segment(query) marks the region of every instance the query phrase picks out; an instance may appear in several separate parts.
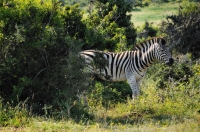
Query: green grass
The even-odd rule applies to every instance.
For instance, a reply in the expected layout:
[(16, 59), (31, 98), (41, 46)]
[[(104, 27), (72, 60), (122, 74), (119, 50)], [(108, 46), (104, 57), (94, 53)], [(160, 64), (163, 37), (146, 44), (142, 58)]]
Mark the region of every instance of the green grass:
[[(51, 132), (61, 131), (66, 132), (75, 132), (73, 131), (79, 132), (83, 131), (90, 132), (106, 132), (104, 131), (111, 132), (113, 131), (118, 132), (153, 132), (169, 132), (167, 131), (176, 132), (199, 132), (200, 130), (200, 116), (193, 117), (185, 117), (167, 116), (151, 118), (141, 116), (134, 112), (125, 110), (126, 108), (125, 104), (122, 104), (111, 110), (106, 110), (102, 108), (98, 110), (99, 118), (96, 122), (92, 122), (88, 121), (79, 123), (74, 122), (73, 120), (69, 120), (57, 121), (51, 119), (31, 118), (29, 124), (24, 125), (20, 127), (6, 126), (8, 127), (0, 127), (0, 131), (3, 132), (11, 132), (15, 131), (22, 132), (44, 132), (42, 131)], [(119, 113), (119, 109), (123, 109), (122, 108), (123, 105), (125, 111), (122, 111), (122, 113)], [(161, 118), (163, 119), (158, 119)]]
[(80, 125), (70, 121), (57, 122), (53, 121), (33, 121), (31, 125), (29, 125), (22, 127), (6, 127), (0, 128), (0, 132), (12, 132), (16, 131), (21, 132), (58, 132), (56, 131), (65, 132), (82, 132), (80, 131), (89, 132), (138, 132), (186, 132), (199, 132), (200, 129), (198, 125), (195, 120), (190, 119), (186, 119), (183, 121), (179, 123), (175, 123), (176, 119), (173, 120), (168, 122), (172, 125), (163, 125), (158, 122), (150, 121), (152, 122), (147, 122), (143, 121), (143, 124), (117, 124), (113, 123), (109, 124), (105, 122), (104, 124), (100, 123), (96, 123), (92, 125)]
[(147, 7), (143, 8), (139, 8), (135, 9), (130, 13), (128, 13), (132, 15), (131, 20), (134, 24), (134, 25), (139, 26), (145, 22), (145, 21), (152, 22), (155, 24), (160, 24), (158, 23), (165, 19), (165, 16), (168, 14), (172, 14), (173, 12), (173, 14), (177, 13), (178, 7), (179, 7), (179, 3), (173, 3), (169, 2), (171, 3), (155, 4), (151, 4)]

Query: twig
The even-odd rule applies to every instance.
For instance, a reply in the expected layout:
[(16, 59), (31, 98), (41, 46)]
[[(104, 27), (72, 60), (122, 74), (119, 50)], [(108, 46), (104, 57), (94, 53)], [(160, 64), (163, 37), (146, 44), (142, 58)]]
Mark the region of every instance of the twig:
[(43, 71), (47, 68), (43, 68), (45, 69), (40, 70), (34, 78), (33, 81), (35, 81), (36, 77)]

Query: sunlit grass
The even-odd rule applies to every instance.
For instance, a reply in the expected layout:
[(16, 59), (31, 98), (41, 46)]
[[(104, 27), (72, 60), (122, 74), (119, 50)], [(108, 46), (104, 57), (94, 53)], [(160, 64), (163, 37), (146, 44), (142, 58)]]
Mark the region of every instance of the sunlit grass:
[[(127, 14), (131, 14), (131, 20), (134, 24), (136, 26), (140, 26), (146, 21), (147, 21), (154, 24), (158, 24), (163, 20), (165, 19), (166, 15), (172, 14), (176, 14), (178, 10), (180, 3), (176, 3), (171, 2), (167, 3), (161, 3), (163, 4), (151, 3), (148, 7), (142, 8), (138, 7), (137, 9), (133, 9), (133, 11)], [(88, 7), (83, 7), (85, 8), (81, 8), (84, 12), (83, 18), (86, 18), (88, 16), (88, 12), (86, 11)]]
[[(133, 118), (129, 115), (127, 115), (123, 117), (126, 118), (126, 122), (114, 122), (113, 120), (109, 120), (107, 119), (96, 122), (89, 123), (89, 122), (85, 124), (76, 123), (72, 121), (68, 120), (69, 121), (58, 121), (34, 118), (30, 123), (21, 127), (11, 127), (13, 126), (1, 127), (0, 130), (2, 132), (11, 132), (15, 131), (22, 132), (44, 132), (42, 131), (51, 132), (59, 131), (66, 132), (79, 132), (83, 131), (88, 132), (113, 132), (111, 131), (120, 132), (170, 132), (168, 131), (175, 132), (199, 132), (200, 130), (200, 117), (192, 119), (193, 118), (185, 118), (181, 119), (174, 117), (162, 120), (151, 119), (151, 118), (146, 119), (141, 117), (134, 121), (132, 121), (128, 118)], [(107, 116), (110, 115), (108, 111)]]
[(134, 24), (134, 25), (139, 26), (145, 22), (145, 21), (152, 22), (155, 24), (159, 24), (159, 22), (160, 22), (164, 19), (167, 14), (176, 14), (179, 6), (179, 3), (165, 3), (161, 4), (151, 4), (147, 7), (143, 8), (139, 8), (135, 9), (130, 13), (128, 13), (132, 15), (131, 20)]

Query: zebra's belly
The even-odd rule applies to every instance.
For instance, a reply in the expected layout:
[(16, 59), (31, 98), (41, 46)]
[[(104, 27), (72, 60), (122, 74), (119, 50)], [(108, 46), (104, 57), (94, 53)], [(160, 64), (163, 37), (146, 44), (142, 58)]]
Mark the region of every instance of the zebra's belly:
[[(103, 72), (98, 71), (98, 75), (101, 79), (109, 81), (126, 81), (127, 80), (126, 75), (124, 71), (121, 72), (121, 74), (114, 75), (116, 74), (112, 75), (110, 73), (106, 74), (104, 70)], [(136, 70), (133, 74), (134, 77), (135, 75), (135, 79), (138, 81), (140, 81), (145, 75), (146, 71), (140, 72), (136, 72)]]
[(123, 76), (121, 76), (117, 78), (118, 77), (112, 77), (112, 81), (125, 81), (126, 79), (125, 75)]
[[(103, 80), (116, 81), (116, 82), (119, 81), (126, 81), (127, 79), (125, 75), (125, 73), (123, 76), (117, 77), (112, 77), (108, 78), (108, 79), (104, 77), (102, 78)], [(145, 75), (142, 76), (136, 73), (137, 74), (134, 74), (135, 77), (137, 81), (141, 80), (144, 76)]]

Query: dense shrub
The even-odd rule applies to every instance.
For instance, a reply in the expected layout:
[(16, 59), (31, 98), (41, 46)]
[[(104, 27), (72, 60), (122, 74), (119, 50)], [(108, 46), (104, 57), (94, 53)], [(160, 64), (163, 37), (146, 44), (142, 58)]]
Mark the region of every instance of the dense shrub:
[(97, 80), (93, 88), (89, 89), (89, 93), (88, 98), (89, 101), (91, 106), (102, 106), (106, 108), (111, 104), (113, 105), (119, 103), (119, 102), (123, 102), (128, 98), (132, 96), (132, 92), (130, 87), (128, 83), (126, 82), (109, 82)]
[(167, 88), (169, 84), (170, 81), (182, 83), (189, 83), (189, 77), (193, 76), (193, 72), (192, 71), (188, 65), (183, 63), (174, 63), (176, 64), (170, 67), (163, 66), (159, 66), (161, 67), (157, 70), (156, 70), (154, 75), (152, 75), (152, 76), (157, 83), (157, 87), (163, 89)]
[[(7, 3), (3, 3), (0, 8), (1, 13), (0, 18), (0, 86), (0, 96), (4, 97), (4, 102), (11, 101), (16, 104), (20, 101), (28, 99), (28, 103), (36, 113), (45, 113), (45, 109), (61, 111), (67, 107), (71, 108), (77, 98), (77, 94), (81, 94), (82, 90), (87, 89), (87, 79), (82, 71), (83, 65), (81, 58), (78, 58), (78, 53), (81, 49), (83, 43), (76, 38), (83, 38), (83, 34), (85, 27), (81, 19), (82, 14), (77, 5), (70, 7), (69, 6), (63, 7), (56, 1), (44, 1), (43, 3), (37, 0), (31, 1), (15, 0), (17, 1), (7, 1)], [(75, 69), (81, 69), (79, 70), (73, 70)]]
[[(136, 31), (134, 27), (132, 22), (130, 21), (131, 17), (131, 16), (126, 13), (132, 11), (133, 5), (122, 0), (115, 1), (109, 0), (111, 1), (98, 0), (98, 2), (95, 2), (90, 5), (94, 7), (95, 7), (95, 11), (92, 10), (88, 12), (90, 13), (86, 22), (89, 28), (93, 31), (98, 33), (95, 39), (93, 33), (93, 32), (89, 34), (93, 39), (87, 39), (91, 41), (88, 42), (93, 44), (93, 46), (91, 47), (85, 47), (88, 48), (107, 49), (110, 51), (122, 51), (126, 49), (128, 45), (134, 45), (134, 43), (136, 36)], [(99, 41), (92, 41), (96, 39)], [(103, 40), (100, 39), (103, 38)]]

